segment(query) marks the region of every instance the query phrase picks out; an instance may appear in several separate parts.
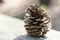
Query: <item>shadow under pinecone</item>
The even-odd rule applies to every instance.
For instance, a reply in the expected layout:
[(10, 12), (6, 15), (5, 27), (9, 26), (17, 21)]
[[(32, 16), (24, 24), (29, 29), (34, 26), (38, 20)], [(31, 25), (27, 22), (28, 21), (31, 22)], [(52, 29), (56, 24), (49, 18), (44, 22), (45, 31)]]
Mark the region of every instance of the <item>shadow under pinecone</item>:
[(22, 35), (17, 37), (13, 40), (44, 40), (44, 38), (42, 38), (34, 36), (24, 35)]

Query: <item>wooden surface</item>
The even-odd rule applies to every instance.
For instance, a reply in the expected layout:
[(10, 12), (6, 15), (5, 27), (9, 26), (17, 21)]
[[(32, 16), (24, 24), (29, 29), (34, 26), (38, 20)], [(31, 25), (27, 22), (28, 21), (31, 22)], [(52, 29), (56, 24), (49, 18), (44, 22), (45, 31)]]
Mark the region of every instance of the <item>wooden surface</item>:
[(28, 36), (24, 28), (24, 24), (23, 20), (21, 20), (14, 18), (1, 14), (0, 15), (0, 40), (60, 40), (60, 32), (56, 31), (52, 29), (48, 32), (46, 36), (47, 36), (47, 39), (41, 39), (40, 37), (36, 37)]

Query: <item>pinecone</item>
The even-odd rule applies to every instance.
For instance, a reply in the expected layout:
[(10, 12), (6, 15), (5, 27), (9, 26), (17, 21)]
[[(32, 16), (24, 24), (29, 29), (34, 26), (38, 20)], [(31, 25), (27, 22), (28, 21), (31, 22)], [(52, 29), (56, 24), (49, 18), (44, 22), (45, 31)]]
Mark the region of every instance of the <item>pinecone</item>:
[(45, 35), (49, 30), (51, 27), (50, 17), (46, 14), (45, 10), (39, 7), (39, 5), (30, 5), (30, 6), (27, 10), (27, 12), (25, 16), (24, 15), (25, 21), (24, 20), (25, 24), (24, 26), (27, 31), (27, 32), (29, 35), (38, 36), (45, 36)]

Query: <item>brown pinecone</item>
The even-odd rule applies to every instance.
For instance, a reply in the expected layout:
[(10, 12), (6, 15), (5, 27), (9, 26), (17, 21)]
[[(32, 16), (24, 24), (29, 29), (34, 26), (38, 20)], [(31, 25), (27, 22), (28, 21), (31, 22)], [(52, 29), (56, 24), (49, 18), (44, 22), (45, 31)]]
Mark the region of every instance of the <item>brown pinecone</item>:
[(24, 15), (25, 21), (24, 20), (25, 24), (24, 26), (27, 31), (27, 32), (29, 35), (38, 36), (44, 36), (49, 30), (51, 26), (50, 17), (46, 14), (45, 10), (39, 7), (39, 5), (30, 5), (30, 6), (27, 10), (27, 12), (25, 16)]

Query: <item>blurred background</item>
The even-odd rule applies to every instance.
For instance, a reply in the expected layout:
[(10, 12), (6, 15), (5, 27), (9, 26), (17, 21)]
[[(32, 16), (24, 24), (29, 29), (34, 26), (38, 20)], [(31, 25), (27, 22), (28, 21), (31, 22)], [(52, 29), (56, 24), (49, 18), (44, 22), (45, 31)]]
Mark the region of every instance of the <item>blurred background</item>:
[(35, 4), (40, 4), (40, 6), (44, 8), (45, 10), (46, 8), (46, 10), (51, 17), (52, 24), (52, 28), (56, 30), (60, 31), (60, 0), (0, 0), (0, 13), (10, 16), (20, 19), (24, 20), (25, 10), (30, 6), (28, 5)]

